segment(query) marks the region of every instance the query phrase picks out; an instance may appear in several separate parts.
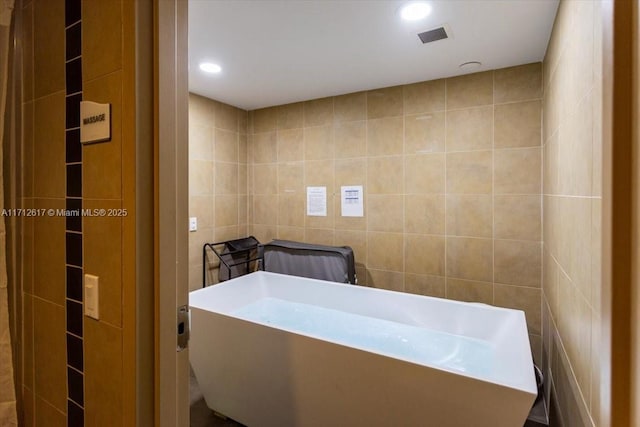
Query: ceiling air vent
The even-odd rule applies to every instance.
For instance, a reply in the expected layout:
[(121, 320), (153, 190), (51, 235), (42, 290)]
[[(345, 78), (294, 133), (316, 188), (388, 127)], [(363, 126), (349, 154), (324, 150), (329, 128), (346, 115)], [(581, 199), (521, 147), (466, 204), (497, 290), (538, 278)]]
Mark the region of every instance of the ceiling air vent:
[(448, 38), (449, 37), (445, 28), (446, 27), (439, 27), (434, 29), (423, 32), (418, 34), (418, 36), (422, 42), (424, 44)]

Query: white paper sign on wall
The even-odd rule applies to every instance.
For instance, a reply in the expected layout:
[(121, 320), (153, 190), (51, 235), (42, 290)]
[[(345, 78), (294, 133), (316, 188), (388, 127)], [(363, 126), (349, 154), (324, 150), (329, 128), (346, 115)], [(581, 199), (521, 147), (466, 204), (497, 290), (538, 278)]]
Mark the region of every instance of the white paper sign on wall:
[(344, 217), (363, 217), (364, 212), (363, 205), (363, 185), (357, 186), (341, 186), (341, 215)]
[(327, 196), (326, 187), (307, 187), (307, 216), (327, 216)]
[(111, 104), (108, 103), (104, 104), (88, 101), (81, 101), (80, 106), (80, 138), (82, 144), (88, 144), (111, 141)]

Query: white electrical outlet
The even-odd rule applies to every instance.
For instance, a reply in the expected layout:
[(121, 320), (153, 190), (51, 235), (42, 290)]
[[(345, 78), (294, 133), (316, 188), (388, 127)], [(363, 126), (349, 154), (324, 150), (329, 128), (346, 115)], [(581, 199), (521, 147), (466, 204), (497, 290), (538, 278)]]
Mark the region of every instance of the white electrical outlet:
[(84, 279), (85, 296), (84, 297), (84, 312), (86, 316), (99, 320), (99, 278), (100, 277), (88, 274), (85, 274)]
[(190, 232), (197, 231), (197, 217), (190, 217), (189, 220), (189, 230)]

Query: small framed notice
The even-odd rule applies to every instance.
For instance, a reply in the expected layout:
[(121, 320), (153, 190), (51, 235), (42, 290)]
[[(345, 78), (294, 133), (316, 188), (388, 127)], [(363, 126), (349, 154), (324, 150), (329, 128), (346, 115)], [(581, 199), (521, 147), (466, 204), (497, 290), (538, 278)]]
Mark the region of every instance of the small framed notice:
[(341, 215), (344, 217), (363, 217), (363, 186), (341, 186)]
[(327, 194), (326, 187), (307, 187), (307, 216), (327, 216)]

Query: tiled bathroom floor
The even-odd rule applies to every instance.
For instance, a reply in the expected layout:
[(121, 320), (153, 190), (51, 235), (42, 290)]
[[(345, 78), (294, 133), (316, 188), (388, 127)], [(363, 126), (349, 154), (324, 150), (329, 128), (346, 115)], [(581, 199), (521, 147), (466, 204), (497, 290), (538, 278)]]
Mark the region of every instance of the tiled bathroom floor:
[(213, 411), (208, 408), (205, 402), (194, 375), (193, 370), (191, 370), (190, 375), (190, 427), (244, 427), (243, 425), (232, 420), (222, 418), (214, 415)]

